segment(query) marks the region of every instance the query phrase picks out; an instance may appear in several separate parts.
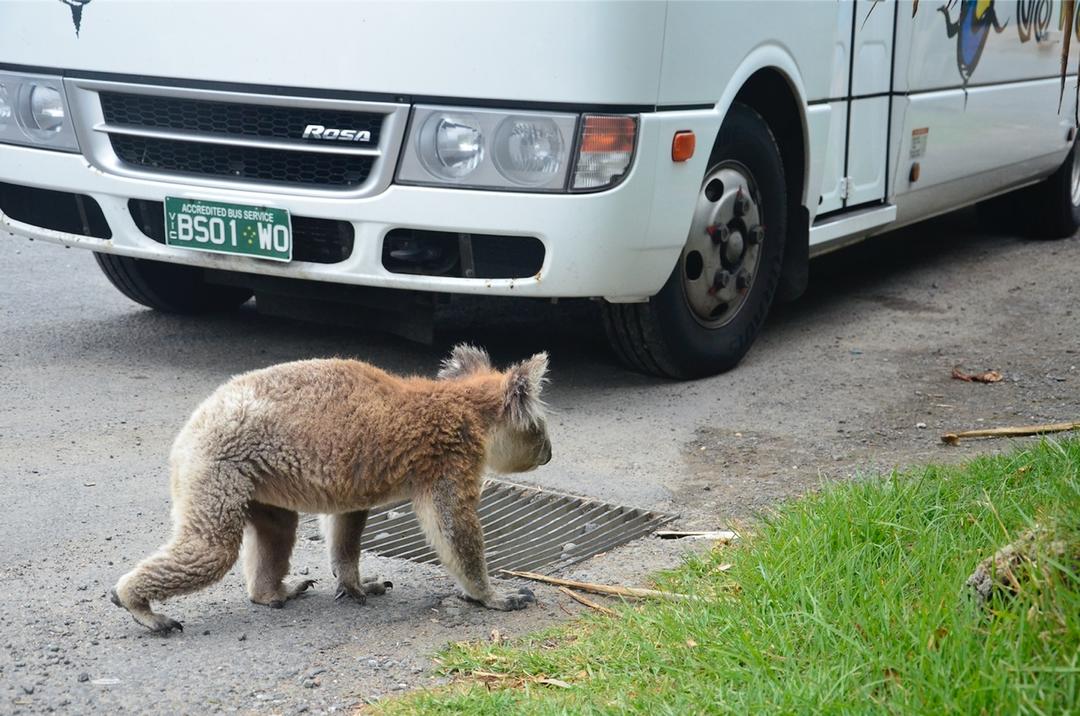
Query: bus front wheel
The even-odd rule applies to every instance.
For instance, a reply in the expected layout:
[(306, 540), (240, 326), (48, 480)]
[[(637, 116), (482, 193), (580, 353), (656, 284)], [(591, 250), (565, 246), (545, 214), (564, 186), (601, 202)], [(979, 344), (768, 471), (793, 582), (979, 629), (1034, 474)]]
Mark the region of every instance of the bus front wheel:
[(644, 303), (620, 304), (604, 302), (601, 309), (608, 338), (619, 358), (631, 368), (654, 375), (678, 379), (692, 379), (731, 370), (747, 352), (764, 323), (780, 279), (786, 233), (787, 201), (784, 173), (779, 147), (764, 118), (750, 107), (735, 102), (719, 131), (700, 190), (684, 249), (662, 290)]

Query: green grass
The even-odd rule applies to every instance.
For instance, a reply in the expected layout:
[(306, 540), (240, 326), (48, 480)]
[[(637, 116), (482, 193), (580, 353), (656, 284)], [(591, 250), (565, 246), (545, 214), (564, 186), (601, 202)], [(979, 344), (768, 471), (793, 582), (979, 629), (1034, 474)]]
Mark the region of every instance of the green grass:
[[(457, 677), (451, 685), (379, 704), (379, 713), (557, 714), (596, 713), (688, 714), (709, 713), (1080, 713), (1080, 441), (1046, 440), (1025, 450), (956, 467), (941, 467), (828, 486), (818, 493), (786, 505), (754, 526), (754, 534), (740, 545), (720, 548), (656, 579), (661, 588), (701, 597), (698, 601), (622, 604), (618, 619), (596, 615), (508, 644), (457, 644), (440, 656), (445, 671)], [(980, 561), (1036, 523), (1050, 526), (1070, 540), (1066, 558), (1051, 560), (1048, 572), (1032, 569), (1018, 596), (997, 596), (985, 607), (978, 606), (963, 583)], [(476, 671), (506, 674), (509, 678), (477, 677)], [(567, 685), (539, 683), (542, 678), (557, 679)]]

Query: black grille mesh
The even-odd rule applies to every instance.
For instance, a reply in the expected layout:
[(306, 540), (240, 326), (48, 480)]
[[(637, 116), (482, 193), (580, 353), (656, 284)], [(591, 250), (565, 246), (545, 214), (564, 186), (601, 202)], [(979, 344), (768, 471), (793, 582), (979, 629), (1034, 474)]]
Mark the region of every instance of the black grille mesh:
[(256, 180), (267, 182), (348, 188), (359, 186), (366, 180), (373, 166), (374, 157), (364, 156), (316, 153), (181, 141), (126, 135), (114, 134), (110, 136), (114, 152), (120, 160), (131, 165), (170, 172), (176, 172), (232, 179)]
[(109, 92), (101, 92), (100, 96), (105, 120), (111, 124), (258, 138), (274, 138), (326, 144), (323, 140), (302, 140), (302, 133), (307, 125), (316, 124), (339, 129), (351, 129), (371, 132), (370, 142), (351, 143), (347, 146), (377, 146), (384, 115), (378, 113), (223, 102)]

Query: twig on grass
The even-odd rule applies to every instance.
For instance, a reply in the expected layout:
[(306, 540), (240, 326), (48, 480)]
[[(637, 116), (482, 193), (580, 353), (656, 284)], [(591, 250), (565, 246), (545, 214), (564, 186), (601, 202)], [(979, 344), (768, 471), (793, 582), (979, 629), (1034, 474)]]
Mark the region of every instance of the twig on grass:
[(725, 542), (730, 542), (738, 539), (738, 533), (729, 530), (695, 531), (659, 530), (654, 533), (657, 538), (664, 539), (710, 539)]
[(559, 591), (564, 594), (583, 605), (606, 615), (613, 617), (617, 617), (618, 613), (611, 609), (589, 599), (565, 587), (559, 587)]
[(951, 433), (947, 433), (941, 436), (942, 442), (951, 445), (957, 445), (961, 439), (973, 438), (1018, 437), (1069, 431), (1080, 429), (1080, 422), (1064, 422), (1057, 423), (1015, 427), (1004, 427), (974, 430)]
[(680, 600), (695, 600), (697, 597), (651, 589), (606, 585), (552, 577), (533, 572), (508, 570), (500, 570), (502, 573), (535, 581), (572, 588), (587, 592), (631, 598), (662, 598)]
[(489, 682), (494, 681), (517, 687), (521, 687), (528, 683), (543, 684), (565, 689), (573, 688), (572, 684), (562, 680), (541, 675), (537, 676), (524, 676), (477, 670), (469, 673), (470, 677)]

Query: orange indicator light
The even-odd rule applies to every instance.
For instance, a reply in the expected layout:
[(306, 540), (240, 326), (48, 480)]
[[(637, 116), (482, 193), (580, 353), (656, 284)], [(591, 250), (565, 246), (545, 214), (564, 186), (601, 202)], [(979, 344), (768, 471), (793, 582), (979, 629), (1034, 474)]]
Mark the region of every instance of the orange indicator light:
[(676, 132), (673, 137), (671, 153), (673, 162), (683, 162), (688, 160), (693, 156), (696, 145), (696, 139), (693, 131), (686, 130)]

